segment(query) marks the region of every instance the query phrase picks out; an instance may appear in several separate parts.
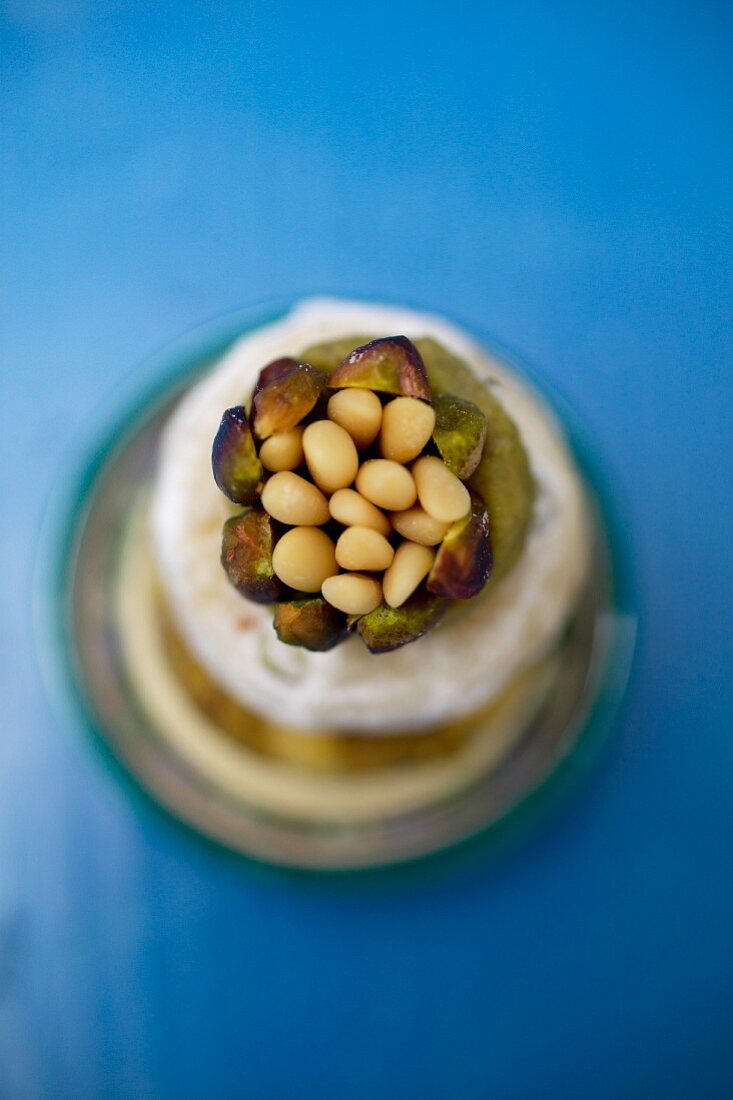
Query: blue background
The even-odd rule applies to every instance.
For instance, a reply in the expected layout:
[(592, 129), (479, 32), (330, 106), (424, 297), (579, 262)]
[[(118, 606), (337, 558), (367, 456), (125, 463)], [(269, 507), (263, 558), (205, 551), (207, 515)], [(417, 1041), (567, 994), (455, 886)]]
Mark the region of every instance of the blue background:
[[(3, 187), (4, 299), (0, 464), (3, 495), (0, 786), (0, 1094), (1, 1098), (408, 1097), (705, 1100), (733, 1096), (733, 961), (730, 452), (733, 276), (731, 257), (731, 7), (722, 3), (124, 4), (7, 0), (4, 6)], [(42, 512), (62, 460), (136, 362), (173, 336), (212, 315), (260, 299), (320, 290), (404, 299), (466, 318), (540, 366), (578, 407), (604, 455), (625, 508), (640, 582), (642, 624), (638, 662), (619, 732), (587, 786), (528, 843), (490, 864), (481, 850), (389, 874), (344, 880), (297, 876), (249, 865), (210, 848), (130, 800), (65, 731), (44, 700), (33, 652), (28, 595)]]

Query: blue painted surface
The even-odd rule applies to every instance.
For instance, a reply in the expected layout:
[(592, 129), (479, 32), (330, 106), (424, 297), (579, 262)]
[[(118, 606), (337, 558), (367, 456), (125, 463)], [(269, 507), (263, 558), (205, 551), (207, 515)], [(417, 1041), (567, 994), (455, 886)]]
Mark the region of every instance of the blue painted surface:
[[(3, 191), (5, 287), (0, 445), (3, 643), (0, 647), (0, 1097), (268, 1097), (653, 1098), (722, 1098), (733, 1094), (733, 956), (730, 481), (733, 266), (731, 262), (731, 8), (723, 3), (583, 4), (160, 5), (8, 0), (4, 7)], [(192, 324), (249, 301), (323, 289), (403, 299), (465, 317), (539, 365), (577, 405), (605, 454), (627, 509), (642, 593), (640, 654), (619, 734), (589, 784), (534, 840), (490, 866), (476, 853), (392, 874), (345, 880), (293, 876), (232, 861), (132, 803), (62, 729), (42, 696), (30, 633), (29, 590), (41, 515), (62, 459), (136, 360)]]

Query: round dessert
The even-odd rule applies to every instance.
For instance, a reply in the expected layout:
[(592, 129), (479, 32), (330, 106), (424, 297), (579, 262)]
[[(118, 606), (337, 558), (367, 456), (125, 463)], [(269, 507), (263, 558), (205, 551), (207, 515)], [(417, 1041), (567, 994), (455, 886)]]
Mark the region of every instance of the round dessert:
[(424, 743), (505, 698), (552, 652), (577, 604), (589, 568), (590, 542), (582, 483), (555, 419), (535, 392), (456, 327), (434, 316), (392, 307), (314, 298), (295, 307), (284, 318), (242, 338), (207, 376), (186, 394), (165, 429), (152, 499), (152, 549), (170, 653), (191, 693), (233, 727), (253, 713), (302, 739), (325, 734), (358, 740)]

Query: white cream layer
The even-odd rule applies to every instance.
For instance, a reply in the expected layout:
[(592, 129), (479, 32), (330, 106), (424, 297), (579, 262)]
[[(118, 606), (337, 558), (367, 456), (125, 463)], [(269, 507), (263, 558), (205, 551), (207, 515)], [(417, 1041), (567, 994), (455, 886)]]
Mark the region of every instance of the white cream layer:
[[(285, 318), (240, 339), (211, 372), (185, 395), (164, 431), (152, 505), (152, 535), (157, 566), (174, 622), (189, 649), (217, 683), (239, 702), (283, 724), (385, 735), (395, 732), (419, 732), (479, 708), (553, 645), (575, 604), (587, 570), (590, 544), (581, 481), (554, 417), (532, 389), (456, 327), (438, 317), (393, 307), (332, 299), (308, 299), (293, 309)], [(467, 603), (425, 638), (391, 653), (373, 657), (356, 637), (324, 655), (284, 645), (274, 634), (271, 609), (243, 600), (228, 582), (220, 563), (221, 526), (232, 510), (212, 480), (210, 449), (224, 408), (247, 401), (260, 368), (274, 358), (297, 353), (310, 344), (361, 332), (388, 335), (431, 336), (464, 359), (488, 384), (519, 428), (539, 488), (534, 517), (524, 550), (512, 571), (486, 597)]]

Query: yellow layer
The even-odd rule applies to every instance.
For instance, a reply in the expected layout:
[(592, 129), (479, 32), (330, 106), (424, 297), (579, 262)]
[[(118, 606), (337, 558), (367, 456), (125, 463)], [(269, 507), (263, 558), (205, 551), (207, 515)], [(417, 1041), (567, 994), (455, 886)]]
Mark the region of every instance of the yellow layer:
[(161, 600), (162, 627), (171, 664), (191, 698), (222, 730), (256, 752), (303, 767), (334, 773), (360, 771), (431, 759), (452, 754), (475, 733), (477, 728), (501, 703), (501, 698), (476, 714), (426, 733), (383, 737), (374, 737), (301, 730), (275, 723), (243, 707), (215, 683), (190, 653), (173, 627)]
[[(316, 734), (275, 725), (242, 709), (195, 667), (163, 622), (146, 527), (144, 502), (140, 503), (124, 539), (119, 574), (117, 609), (122, 649), (128, 676), (151, 724), (152, 736), (166, 742), (175, 755), (191, 767), (217, 791), (252, 808), (315, 823), (349, 825), (416, 811), (456, 795), (498, 764), (522, 734), (547, 695), (556, 676), (559, 654), (553, 653), (522, 674), (484, 710), (465, 720), (430, 734), (398, 737), (399, 748), (389, 744), (394, 738), (354, 738), (350, 735)], [(183, 659), (187, 671), (178, 673)]]

